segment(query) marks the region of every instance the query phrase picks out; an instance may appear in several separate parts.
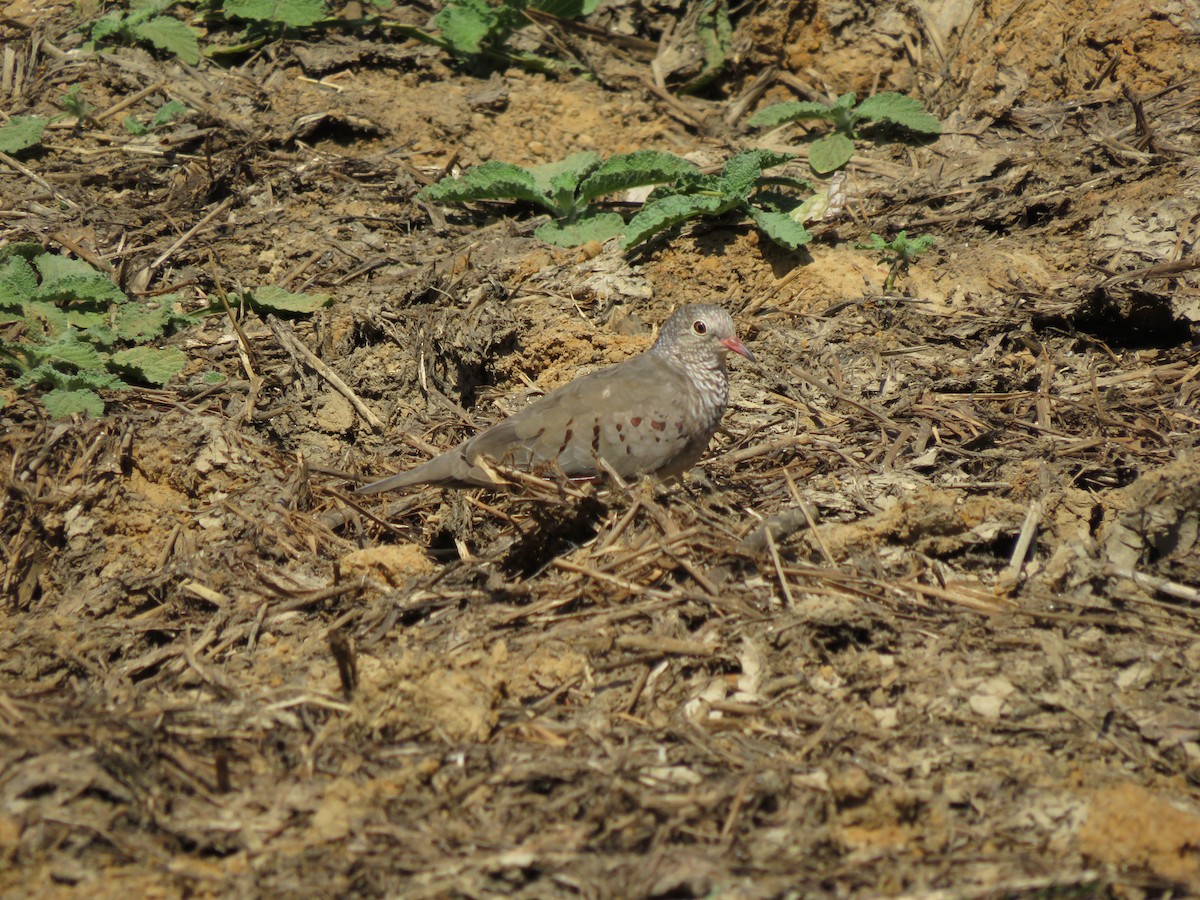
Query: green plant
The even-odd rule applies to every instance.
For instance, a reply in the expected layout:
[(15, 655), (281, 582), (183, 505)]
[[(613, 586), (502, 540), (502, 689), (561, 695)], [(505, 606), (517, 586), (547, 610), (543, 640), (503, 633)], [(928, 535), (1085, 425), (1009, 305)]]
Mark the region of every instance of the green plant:
[(48, 118), (36, 116), (18, 116), (11, 117), (8, 123), (0, 128), (0, 152), (15, 154), (34, 146), (40, 143), (44, 129), (51, 122)]
[(48, 411), (57, 417), (80, 413), (100, 415), (105, 408), (97, 390), (127, 388), (126, 376), (159, 386), (181, 371), (187, 357), (177, 348), (158, 349), (145, 346), (191, 318), (174, 313), (172, 296), (149, 301), (131, 300), (106, 277), (85, 262), (51, 253), (39, 245), (25, 243), (0, 247), (0, 324), (9, 326), (0, 345), (0, 365), (16, 374), (15, 385), (19, 388), (38, 386), (50, 388), (41, 398)]
[(14, 154), (40, 144), (45, 127), (53, 122), (66, 118), (73, 117), (80, 121), (87, 119), (96, 108), (82, 96), (80, 85), (76, 84), (61, 96), (60, 103), (65, 111), (52, 117), (30, 116), (13, 116), (6, 125), (0, 128), (0, 152)]
[(494, 5), (483, 0), (450, 0), (434, 18), (437, 33), (432, 33), (411, 26), (388, 23), (388, 27), (436, 46), (478, 67), (513, 64), (539, 71), (551, 72), (563, 68), (559, 61), (510, 46), (510, 39), (518, 32), (533, 23), (537, 14), (566, 19), (588, 15), (597, 8), (600, 0), (500, 0)]
[(158, 109), (147, 124), (143, 124), (131, 115), (123, 120), (123, 126), (129, 134), (136, 136), (142, 136), (158, 130), (188, 112), (188, 108), (183, 104), (174, 100), (170, 100)]
[(263, 27), (278, 31), (286, 27), (301, 28), (317, 24), (328, 16), (324, 0), (224, 0), (223, 9), (225, 16), (258, 23)]
[(560, 246), (576, 246), (591, 240), (605, 240), (620, 233), (625, 223), (619, 213), (594, 209), (591, 203), (604, 195), (638, 186), (668, 182), (698, 171), (690, 162), (671, 154), (648, 150), (616, 155), (605, 161), (595, 152), (576, 153), (558, 162), (527, 168), (500, 161), (491, 161), (467, 170), (460, 178), (445, 178), (421, 191), (421, 198), (430, 201), (520, 200), (541, 206), (554, 216), (554, 220), (539, 227), (535, 233), (538, 238)]
[(277, 286), (265, 285), (255, 289), (244, 291), (241, 296), (242, 301), (250, 308), (259, 313), (272, 313), (284, 316), (294, 316), (310, 314), (332, 303), (332, 295), (321, 293), (306, 294), (290, 292)]
[(815, 119), (832, 123), (834, 132), (814, 140), (809, 149), (809, 160), (814, 173), (825, 174), (844, 166), (854, 154), (854, 141), (860, 137), (860, 131), (866, 126), (892, 125), (916, 134), (937, 135), (941, 133), (941, 126), (938, 120), (926, 111), (919, 101), (896, 93), (885, 92), (871, 96), (855, 107), (855, 93), (843, 94), (831, 105), (814, 102), (791, 101), (766, 107), (752, 115), (748, 121), (752, 126), (771, 127), (796, 120)]
[(95, 106), (82, 96), (82, 89), (79, 83), (71, 86), (61, 98), (60, 102), (68, 117), (73, 117), (79, 122), (83, 122), (88, 119), (95, 110)]
[(886, 241), (879, 235), (872, 233), (868, 243), (855, 245), (859, 249), (867, 249), (885, 252), (885, 259), (891, 259), (889, 271), (885, 279), (884, 290), (886, 294), (892, 292), (897, 274), (907, 270), (912, 261), (931, 247), (936, 239), (930, 235), (922, 235), (910, 239), (903, 229), (890, 241)]
[(683, 173), (670, 185), (658, 188), (652, 193), (643, 207), (627, 224), (623, 244), (626, 249), (634, 247), (666, 229), (695, 217), (717, 217), (736, 210), (747, 216), (774, 242), (793, 251), (811, 240), (812, 234), (804, 227), (802, 215), (803, 206), (799, 199), (770, 189), (783, 186), (808, 190), (813, 186), (805, 179), (764, 176), (763, 171), (789, 161), (793, 156), (760, 149), (740, 151), (730, 158), (719, 174)]
[(200, 61), (199, 39), (196, 31), (178, 19), (163, 13), (176, 4), (176, 0), (131, 0), (128, 11), (115, 10), (102, 16), (92, 25), (89, 44), (85, 45), (88, 50), (107, 41), (119, 41), (127, 43), (147, 43), (159, 50), (175, 55), (184, 62), (194, 66)]

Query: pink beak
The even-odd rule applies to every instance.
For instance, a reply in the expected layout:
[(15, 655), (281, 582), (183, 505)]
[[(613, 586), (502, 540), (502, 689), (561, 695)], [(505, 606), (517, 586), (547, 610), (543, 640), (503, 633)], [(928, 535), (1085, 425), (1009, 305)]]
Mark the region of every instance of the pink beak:
[(748, 348), (736, 337), (728, 337), (730, 338), (720, 339), (720, 342), (731, 351), (737, 353), (752, 362), (757, 362), (756, 358)]

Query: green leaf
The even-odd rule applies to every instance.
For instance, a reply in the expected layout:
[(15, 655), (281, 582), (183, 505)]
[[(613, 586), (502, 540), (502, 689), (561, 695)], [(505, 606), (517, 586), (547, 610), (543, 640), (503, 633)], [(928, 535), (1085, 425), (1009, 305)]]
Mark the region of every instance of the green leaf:
[(151, 16), (162, 12), (175, 4), (178, 0), (132, 0), (129, 4), (131, 10), (136, 15), (140, 15)]
[(692, 194), (688, 195), (672, 195), (648, 202), (643, 207), (628, 223), (625, 230), (626, 236), (621, 245), (625, 249), (629, 249), (648, 239), (657, 233), (696, 216), (707, 215), (718, 215), (729, 208), (722, 197)]
[(76, 390), (54, 389), (41, 396), (42, 404), (53, 418), (66, 418), (76, 414), (99, 417), (104, 415), (104, 402), (93, 390)]
[(93, 41), (100, 41), (119, 32), (126, 24), (126, 18), (125, 13), (118, 11), (113, 11), (102, 16), (93, 23), (90, 36)]
[[(936, 243), (936, 238), (932, 235), (923, 235), (906, 241), (905, 255), (910, 259), (925, 252)], [(901, 232), (902, 236), (906, 232)]]
[(794, 155), (774, 152), (762, 149), (743, 150), (729, 158), (722, 169), (722, 179), (725, 192), (730, 196), (745, 199), (754, 188), (764, 169), (771, 168), (793, 159)]
[(104, 372), (106, 359), (89, 343), (79, 340), (74, 331), (65, 329), (54, 342), (37, 347), (34, 352), (40, 361), (66, 365), (77, 371)]
[(439, 30), (443, 39), (450, 44), (454, 52), (463, 55), (474, 55), (479, 53), (484, 43), (499, 25), (499, 18), (495, 10), (482, 0), (458, 0), (443, 8), (434, 18), (434, 24)]
[(139, 346), (120, 351), (111, 356), (111, 362), (114, 368), (126, 374), (132, 374), (153, 385), (162, 386), (182, 370), (187, 361), (187, 355), (177, 348), (159, 349)]
[(123, 341), (138, 343), (145, 343), (161, 336), (174, 317), (173, 312), (168, 304), (163, 303), (153, 306), (145, 302), (131, 302), (118, 307), (115, 318), (114, 336)]
[(499, 161), (490, 161), (467, 170), (458, 178), (447, 177), (421, 191), (420, 196), (424, 199), (436, 202), (447, 201), (460, 202), (493, 199), (514, 199), (535, 203), (554, 211), (554, 207), (550, 199), (539, 191), (534, 175), (529, 171), (513, 164)]
[(809, 152), (809, 162), (812, 169), (819, 174), (824, 174), (837, 170), (846, 164), (854, 154), (854, 142), (848, 137), (840, 132), (821, 137), (810, 145)]
[(37, 292), (37, 297), (46, 300), (65, 300), (79, 302), (93, 302), (97, 304), (122, 303), (127, 301), (126, 295), (105, 275), (94, 269), (85, 261), (48, 253), (44, 253), (33, 261), (42, 276), (42, 282)]
[(896, 93), (884, 92), (865, 99), (854, 111), (856, 119), (878, 122), (888, 121), (914, 132), (925, 134), (941, 134), (941, 124), (937, 118), (928, 113), (918, 100)]
[(8, 123), (0, 128), (0, 152), (11, 154), (20, 152), (40, 143), (43, 131), (50, 120), (36, 116), (19, 116), (12, 116)]
[(42, 244), (36, 242), (27, 241), (9, 243), (0, 248), (0, 263), (6, 262), (10, 259), (18, 256), (30, 262), (46, 251)]
[(200, 59), (199, 42), (196, 32), (183, 22), (170, 16), (157, 16), (139, 24), (134, 25), (129, 29), (135, 37), (149, 43), (158, 49), (174, 55), (188, 65), (197, 65)]
[(533, 0), (529, 4), (529, 8), (541, 11), (563, 19), (569, 19), (589, 15), (599, 7), (599, 0)]
[(55, 302), (40, 300), (31, 300), (22, 307), (28, 330), (26, 342), (45, 342), (52, 339), (70, 327), (66, 314)]
[(0, 265), (0, 308), (19, 308), (37, 293), (37, 277), (33, 269), (23, 257), (14, 255)]
[(316, 293), (312, 294), (293, 293), (277, 286), (266, 285), (245, 293), (245, 299), (249, 306), (259, 312), (271, 312), (288, 315), (310, 314), (331, 303), (332, 295)]
[(687, 173), (693, 173), (698, 171), (693, 164), (682, 158), (669, 153), (650, 150), (644, 150), (612, 156), (592, 173), (579, 185), (578, 192), (580, 202), (586, 203), (597, 197), (640, 186), (669, 182)]
[(250, 20), (276, 23), (296, 28), (312, 26), (327, 16), (324, 0), (225, 0), (224, 10), (227, 15)]
[(73, 390), (125, 389), (130, 386), (109, 371), (68, 371), (58, 367), (54, 362), (46, 362), (29, 369), (14, 380), (14, 386), (25, 387), (36, 385)]
[(759, 127), (774, 127), (787, 122), (807, 119), (834, 120), (833, 112), (827, 105), (816, 102), (789, 101), (769, 106), (759, 110), (749, 117), (748, 125)]
[(81, 84), (73, 84), (60, 99), (61, 106), (72, 116), (79, 120), (85, 119), (96, 107), (83, 97)]
[(149, 128), (153, 130), (169, 123), (175, 119), (187, 113), (189, 110), (187, 106), (180, 102), (175, 100), (170, 100), (156, 111), (149, 124)]
[(122, 123), (127, 133), (133, 136), (143, 136), (150, 133), (150, 129), (140, 123), (137, 119), (132, 116), (128, 116), (123, 119)]
[(533, 167), (528, 170), (533, 177), (538, 191), (544, 196), (552, 199), (555, 213), (560, 216), (568, 215), (576, 209), (575, 193), (580, 181), (600, 166), (603, 159), (598, 153), (587, 151), (572, 154), (561, 160)]
[(853, 107), (856, 97), (856, 93), (849, 92), (839, 96), (833, 105), (832, 109), (844, 111), (851, 109)]
[(544, 224), (533, 232), (537, 238), (553, 245), (564, 247), (576, 247), (593, 240), (605, 241), (621, 233), (625, 226), (624, 220), (619, 214), (610, 212), (588, 212), (572, 223), (553, 221)]
[(772, 241), (790, 250), (797, 250), (812, 240), (812, 234), (801, 224), (793, 219), (788, 213), (760, 209), (751, 205), (749, 212), (753, 221)]

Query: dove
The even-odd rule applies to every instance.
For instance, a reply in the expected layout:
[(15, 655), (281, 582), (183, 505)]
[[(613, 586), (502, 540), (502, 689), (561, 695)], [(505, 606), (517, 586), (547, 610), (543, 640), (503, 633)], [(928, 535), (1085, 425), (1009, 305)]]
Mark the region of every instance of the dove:
[(639, 355), (569, 382), (442, 454), (410, 470), (358, 487), (356, 494), (368, 494), (423, 485), (452, 487), (495, 486), (499, 483), (491, 465), (498, 464), (543, 475), (561, 475), (574, 480), (596, 478), (607, 467), (625, 480), (649, 476), (663, 481), (678, 477), (700, 460), (727, 407), (729, 383), (725, 357), (733, 351), (754, 363), (755, 357), (737, 337), (730, 315), (718, 305), (694, 304), (681, 307), (665, 321), (653, 346)]

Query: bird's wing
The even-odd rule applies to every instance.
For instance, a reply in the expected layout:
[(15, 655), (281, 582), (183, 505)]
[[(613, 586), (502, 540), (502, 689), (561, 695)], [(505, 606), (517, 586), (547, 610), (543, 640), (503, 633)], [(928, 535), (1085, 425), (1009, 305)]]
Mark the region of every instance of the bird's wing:
[(652, 356), (643, 355), (592, 374), (561, 387), (469, 440), (462, 448), (465, 458), (473, 462), (481, 456), (519, 468), (556, 467), (569, 476), (597, 475), (596, 457), (604, 458), (623, 478), (660, 471), (696, 444), (693, 388), (682, 373)]

